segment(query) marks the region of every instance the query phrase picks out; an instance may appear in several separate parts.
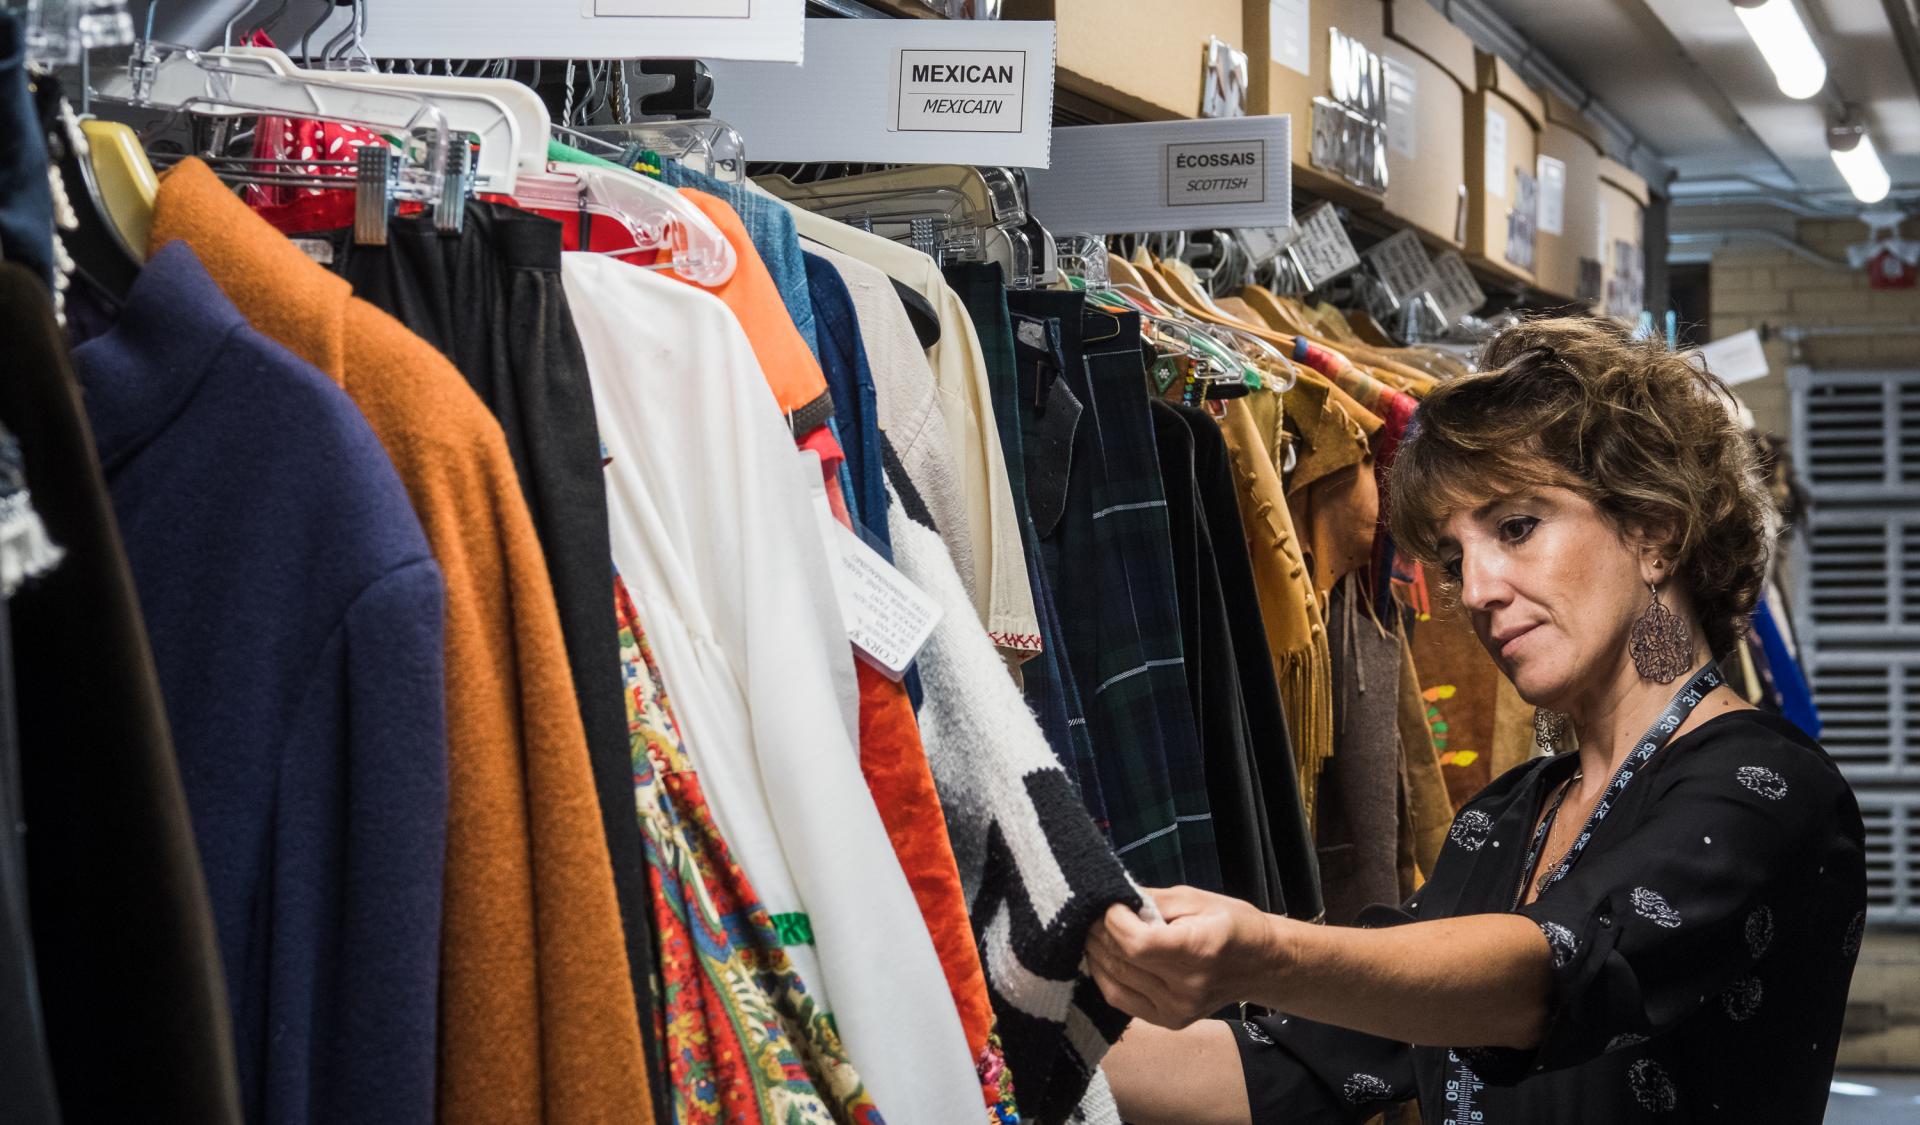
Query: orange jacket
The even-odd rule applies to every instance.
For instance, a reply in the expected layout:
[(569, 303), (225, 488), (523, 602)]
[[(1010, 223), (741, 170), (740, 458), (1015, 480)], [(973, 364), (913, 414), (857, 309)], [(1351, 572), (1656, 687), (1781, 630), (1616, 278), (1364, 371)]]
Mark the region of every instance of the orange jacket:
[(395, 463), (444, 575), (450, 799), (441, 965), (439, 1119), (444, 1122), (651, 1122), (651, 1101), (609, 859), (550, 580), (502, 432), (486, 407), (444, 357), (385, 313), (351, 296), (350, 285), (319, 266), (243, 204), (200, 161), (188, 159), (161, 181), (149, 247), (184, 239), (253, 327), (325, 371), (353, 397)]

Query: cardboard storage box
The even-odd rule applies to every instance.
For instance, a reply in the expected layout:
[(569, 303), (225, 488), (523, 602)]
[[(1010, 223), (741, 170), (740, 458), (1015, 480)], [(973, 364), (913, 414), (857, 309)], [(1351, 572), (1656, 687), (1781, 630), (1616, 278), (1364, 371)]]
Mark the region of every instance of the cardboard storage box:
[[(1056, 24), (1057, 86), (1144, 121), (1199, 117), (1202, 98), (1205, 51), (1212, 36), (1245, 50), (1240, 0), (1181, 0), (1177, 3), (1159, 3), (1152, 0), (1005, 0), (1003, 19), (1053, 20)], [(1257, 57), (1250, 51), (1249, 71), (1255, 69), (1253, 58), (1265, 58), (1264, 47)], [(1248, 114), (1263, 112), (1250, 96)]]
[(1603, 147), (1597, 130), (1571, 105), (1547, 91), (1544, 96), (1547, 118), (1542, 130), (1537, 161), (1540, 201), (1535, 273), (1539, 289), (1568, 301), (1591, 305), (1600, 295), (1599, 217)]
[(1312, 158), (1314, 98), (1332, 98), (1335, 88), (1331, 72), (1332, 32), (1336, 30), (1372, 52), (1379, 52), (1385, 40), (1381, 0), (1244, 0), (1244, 44), (1250, 56), (1250, 113), (1287, 114), (1291, 117), (1293, 179), (1298, 189), (1361, 211), (1379, 210), (1383, 194), (1356, 185), (1330, 169), (1315, 168)]
[(1644, 246), (1645, 210), (1651, 199), (1648, 182), (1624, 166), (1604, 157), (1600, 163), (1598, 250), (1602, 267), (1600, 310), (1625, 319), (1636, 318), (1644, 306), (1645, 251)]
[(1466, 148), (1465, 114), (1468, 95), (1477, 88), (1477, 61), (1472, 41), (1426, 0), (1386, 0), (1383, 4), (1385, 34), (1380, 51), (1387, 69), (1389, 187), (1384, 200), (1386, 210), (1431, 237), (1458, 249), (1467, 235)]
[(1477, 89), (1468, 96), (1465, 114), (1468, 214), (1466, 254), (1523, 283), (1533, 285), (1537, 243), (1530, 230), (1537, 217), (1537, 161), (1539, 133), (1545, 117), (1544, 102), (1503, 59), (1480, 51), (1477, 55)]

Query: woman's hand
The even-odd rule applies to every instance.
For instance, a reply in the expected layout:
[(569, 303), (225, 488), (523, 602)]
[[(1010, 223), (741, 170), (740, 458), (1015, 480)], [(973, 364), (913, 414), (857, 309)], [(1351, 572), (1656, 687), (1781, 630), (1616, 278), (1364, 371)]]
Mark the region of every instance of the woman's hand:
[(1124, 905), (1116, 904), (1090, 933), (1087, 950), (1093, 976), (1108, 1002), (1126, 1013), (1167, 1028), (1180, 1029), (1235, 1002), (1252, 998), (1256, 983), (1281, 969), (1283, 919), (1270, 916), (1243, 901), (1187, 887), (1149, 891), (1165, 921), (1146, 922)]

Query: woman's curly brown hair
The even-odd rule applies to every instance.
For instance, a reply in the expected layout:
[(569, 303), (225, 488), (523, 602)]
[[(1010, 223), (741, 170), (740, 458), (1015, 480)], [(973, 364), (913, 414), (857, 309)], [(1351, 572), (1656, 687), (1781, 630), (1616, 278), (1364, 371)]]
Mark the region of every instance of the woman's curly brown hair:
[(1731, 394), (1720, 380), (1657, 341), (1639, 340), (1614, 322), (1582, 317), (1547, 317), (1524, 321), (1494, 336), (1482, 354), (1482, 371), (1444, 383), (1425, 399), (1391, 469), (1388, 520), (1396, 545), (1419, 561), (1438, 563), (1438, 532), (1451, 514), (1540, 483), (1569, 488), (1595, 504), (1623, 534), (1639, 529), (1662, 541), (1691, 597), (1713, 655), (1730, 653), (1760, 595), (1775, 538), (1773, 509), (1760, 480), (1751, 444), (1730, 409)]

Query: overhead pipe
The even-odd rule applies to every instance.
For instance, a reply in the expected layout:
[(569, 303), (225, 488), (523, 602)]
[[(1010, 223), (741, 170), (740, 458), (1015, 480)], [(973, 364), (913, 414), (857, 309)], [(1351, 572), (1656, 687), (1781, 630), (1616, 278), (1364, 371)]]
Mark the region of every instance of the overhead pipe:
[(1765, 206), (1784, 211), (1801, 218), (1816, 219), (1848, 218), (1855, 213), (1856, 208), (1821, 207), (1791, 196), (1777, 193), (1761, 193), (1722, 195), (1690, 194), (1675, 193), (1670, 198), (1671, 205), (1678, 207), (1718, 207)]
[(1916, 93), (1920, 95), (1920, 27), (1916, 27), (1908, 0), (1882, 0), (1882, 5), (1892, 31), (1893, 37)]
[(1836, 271), (1850, 271), (1854, 268), (1845, 261), (1829, 257), (1781, 233), (1761, 228), (1735, 228), (1710, 232), (1671, 232), (1668, 239), (1672, 245), (1712, 249), (1727, 248), (1739, 243), (1762, 243), (1786, 250), (1811, 263)]

